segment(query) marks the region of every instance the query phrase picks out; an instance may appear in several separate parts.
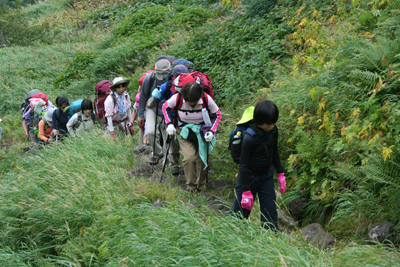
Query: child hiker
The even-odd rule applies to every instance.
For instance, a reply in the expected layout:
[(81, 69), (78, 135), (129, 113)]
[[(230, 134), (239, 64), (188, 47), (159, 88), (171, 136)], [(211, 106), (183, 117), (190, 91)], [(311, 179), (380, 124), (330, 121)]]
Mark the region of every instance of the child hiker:
[[(181, 153), (183, 154), (183, 166), (186, 179), (187, 191), (192, 192), (199, 192), (206, 188), (206, 182), (207, 146), (210, 153), (215, 142), (214, 136), (222, 116), (218, 107), (211, 97), (203, 92), (203, 88), (195, 82), (189, 82), (184, 85), (180, 93), (175, 94), (163, 104), (162, 109), (167, 126), (166, 130), (168, 135), (177, 134)], [(210, 117), (214, 117), (215, 119), (211, 126), (204, 127), (205, 124), (202, 113), (202, 108), (206, 108), (209, 112)], [(173, 108), (175, 116), (170, 115)], [(173, 123), (174, 119), (176, 123), (176, 129)]]
[(242, 142), (238, 178), (236, 190), (236, 199), (232, 208), (233, 212), (242, 214), (244, 218), (248, 218), (253, 207), (254, 203), (254, 198), (258, 195), (261, 213), (261, 222), (264, 227), (268, 227), (274, 230), (278, 230), (276, 205), (275, 203), (276, 199), (273, 176), (276, 168), (280, 188), (279, 192), (283, 194), (286, 190), (286, 184), (284, 171), (281, 165), (277, 144), (278, 144), (278, 129), (276, 125), (279, 115), (279, 111), (276, 105), (272, 101), (266, 100), (260, 100), (257, 104), (254, 110), (253, 123), (244, 135)]
[(71, 137), (80, 137), (83, 133), (88, 132), (93, 128), (93, 125), (95, 121), (95, 115), (93, 111), (93, 105), (91, 100), (89, 99), (84, 99), (81, 104), (81, 111), (78, 112), (74, 114), (68, 122), (67, 124), (67, 128), (69, 133)]

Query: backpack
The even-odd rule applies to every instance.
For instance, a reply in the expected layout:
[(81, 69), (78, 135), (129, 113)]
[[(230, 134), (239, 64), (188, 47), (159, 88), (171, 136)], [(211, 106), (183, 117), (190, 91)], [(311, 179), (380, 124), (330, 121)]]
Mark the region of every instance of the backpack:
[(233, 161), (238, 164), (240, 163), (241, 153), (242, 142), (245, 134), (247, 133), (254, 137), (255, 133), (253, 129), (247, 125), (239, 125), (231, 132), (229, 140), (229, 144), (228, 149), (230, 150)]
[[(175, 78), (172, 83), (172, 85), (170, 89), (171, 92), (175, 94), (177, 92), (176, 87), (180, 87), (180, 88), (186, 83), (181, 83), (181, 81), (186, 78), (184, 77), (190, 76), (194, 78), (196, 82), (202, 86), (204, 90), (204, 92), (211, 96), (211, 98), (214, 98), (214, 93), (212, 89), (211, 82), (207, 74), (202, 73), (197, 71), (193, 71), (186, 74), (182, 73), (176, 77)], [(167, 85), (166, 95), (168, 95), (167, 93), (169, 93), (168, 89), (168, 85)]]
[(98, 119), (102, 119), (106, 117), (105, 116), (104, 103), (107, 97), (110, 93), (110, 86), (112, 85), (112, 81), (108, 80), (103, 80), (96, 84), (95, 88), (95, 92), (97, 96), (94, 101), (94, 104), (95, 114)]
[[(68, 118), (69, 119), (76, 113), (80, 111), (81, 111), (81, 104), (83, 100), (82, 98), (71, 103), (67, 112), (66, 115)], [(56, 114), (56, 118), (57, 126), (58, 128), (58, 121), (60, 120), (61, 112), (64, 112), (59, 108), (57, 108), (55, 112)]]
[(35, 90), (32, 90), (25, 95), (24, 100), (21, 104), (20, 111), (21, 109), (21, 116), (25, 114), (29, 109), (30, 108), (30, 104), (29, 99), (31, 99), (33, 95), (40, 93), (41, 93), (41, 91), (37, 89), (33, 89)]
[(178, 65), (183, 65), (187, 67), (189, 71), (190, 72), (195, 71), (195, 68), (193, 62), (187, 60), (182, 58), (180, 58), (172, 62), (172, 68), (173, 68)]
[(47, 123), (45, 117), (46, 114), (48, 109), (46, 105), (38, 105), (34, 107), (33, 112), (33, 117), (32, 124), (34, 133), (38, 138), (39, 136), (39, 129), (38, 125), (40, 121), (40, 120), (44, 120), (46, 125), (47, 125)]

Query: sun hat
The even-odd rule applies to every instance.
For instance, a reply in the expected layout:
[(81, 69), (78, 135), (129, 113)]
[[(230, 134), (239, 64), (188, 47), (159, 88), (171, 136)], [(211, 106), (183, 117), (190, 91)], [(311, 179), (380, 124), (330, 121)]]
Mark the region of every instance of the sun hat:
[(158, 80), (163, 80), (164, 76), (165, 75), (169, 73), (171, 69), (171, 63), (166, 59), (162, 59), (158, 61), (157, 61), (155, 65), (155, 69), (156, 77)]
[(238, 121), (236, 125), (243, 124), (248, 122), (252, 120), (253, 119), (254, 111), (255, 107), (253, 106), (251, 106), (247, 108), (244, 112), (241, 119)]
[(52, 121), (52, 116), (55, 110), (57, 109), (54, 108), (52, 108), (48, 110), (45, 115), (45, 119), (48, 123), (48, 121)]
[(115, 79), (114, 77), (113, 83), (110, 87), (110, 89), (115, 89), (115, 87), (119, 86), (117, 85), (124, 84), (125, 82), (127, 88), (130, 82), (130, 80), (129, 79), (125, 79), (121, 77), (116, 77)]

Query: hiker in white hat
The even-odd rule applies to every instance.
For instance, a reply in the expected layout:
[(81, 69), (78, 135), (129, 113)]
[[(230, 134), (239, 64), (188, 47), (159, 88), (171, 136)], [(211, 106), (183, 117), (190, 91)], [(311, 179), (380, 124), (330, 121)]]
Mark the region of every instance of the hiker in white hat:
[(105, 101), (105, 116), (107, 120), (108, 127), (107, 128), (109, 131), (112, 138), (115, 139), (115, 130), (121, 131), (122, 133), (127, 134), (128, 129), (127, 124), (131, 119), (131, 103), (129, 95), (126, 91), (130, 82), (130, 79), (125, 79), (121, 77), (117, 77), (113, 79), (113, 83), (110, 87), (110, 94)]

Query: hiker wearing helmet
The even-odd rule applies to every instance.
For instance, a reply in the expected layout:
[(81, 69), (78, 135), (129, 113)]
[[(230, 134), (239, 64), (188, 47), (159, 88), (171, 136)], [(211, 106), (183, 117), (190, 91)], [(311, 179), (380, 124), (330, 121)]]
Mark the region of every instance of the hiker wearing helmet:
[(65, 97), (57, 97), (56, 100), (56, 104), (58, 108), (53, 112), (52, 117), (52, 134), (55, 136), (62, 137), (68, 134), (68, 131), (66, 125), (68, 123), (69, 119), (68, 115), (69, 105), (70, 105), (68, 99)]
[(284, 171), (281, 163), (277, 145), (278, 143), (278, 129), (276, 125), (279, 115), (279, 111), (276, 105), (272, 101), (266, 100), (259, 101), (254, 109), (253, 123), (245, 132), (242, 140), (238, 179), (238, 185), (236, 188), (236, 199), (231, 211), (235, 213), (241, 213), (244, 218), (248, 218), (253, 207), (255, 197), (258, 195), (261, 213), (261, 221), (263, 226), (278, 231), (275, 188), (273, 176), (276, 170), (280, 187), (279, 192), (283, 194), (286, 190), (286, 184)]
[[(181, 92), (174, 95), (167, 101), (163, 104), (162, 109), (165, 120), (168, 126), (166, 131), (168, 135), (176, 135), (178, 138), (180, 149), (183, 156), (183, 166), (186, 178), (187, 190), (191, 192), (199, 192), (206, 188), (206, 173), (208, 152), (211, 152), (216, 141), (214, 136), (222, 117), (220, 110), (214, 101), (210, 96), (203, 92), (203, 87), (195, 82), (191, 81), (183, 86)], [(203, 115), (203, 110), (206, 110), (214, 120), (210, 125), (206, 125)]]
[[(149, 142), (152, 149), (152, 154), (148, 162), (152, 165), (156, 165), (164, 155), (160, 140), (160, 135), (156, 133), (159, 128), (164, 141), (166, 140), (165, 125), (160, 107), (165, 101), (155, 103), (154, 98), (151, 98), (152, 91), (156, 88), (158, 88), (163, 84), (171, 70), (171, 64), (168, 59), (162, 58), (157, 61), (155, 65), (154, 70), (146, 75), (143, 81), (139, 103), (138, 114), (138, 123), (142, 128), (145, 124), (145, 134)], [(165, 141), (164, 146), (165, 148)]]
[(113, 80), (113, 85), (110, 86), (110, 95), (106, 98), (105, 103), (105, 116), (107, 120), (108, 129), (112, 138), (112, 139), (116, 139), (115, 130), (119, 130), (125, 134), (127, 133), (127, 121), (129, 122), (131, 119), (131, 103), (129, 95), (126, 91), (129, 85), (130, 81), (129, 79), (125, 79), (121, 77), (118, 77)]
[[(180, 158), (179, 147), (176, 142), (172, 142), (169, 149), (168, 158), (170, 167), (173, 175), (180, 175), (180, 171), (179, 156)], [(171, 90), (173, 79), (171, 79), (170, 81), (163, 83), (159, 89), (155, 88), (152, 93), (152, 96), (158, 101), (167, 100), (175, 93)], [(177, 76), (182, 73), (188, 73), (189, 71), (187, 67), (183, 65), (176, 65), (172, 71), (172, 78), (178, 77)]]
[(41, 141), (40, 143), (43, 144), (47, 144), (54, 140), (53, 135), (51, 135), (52, 118), (53, 114), (56, 109), (54, 108), (50, 108), (46, 113), (44, 119), (41, 119), (39, 122), (38, 127), (39, 137)]

